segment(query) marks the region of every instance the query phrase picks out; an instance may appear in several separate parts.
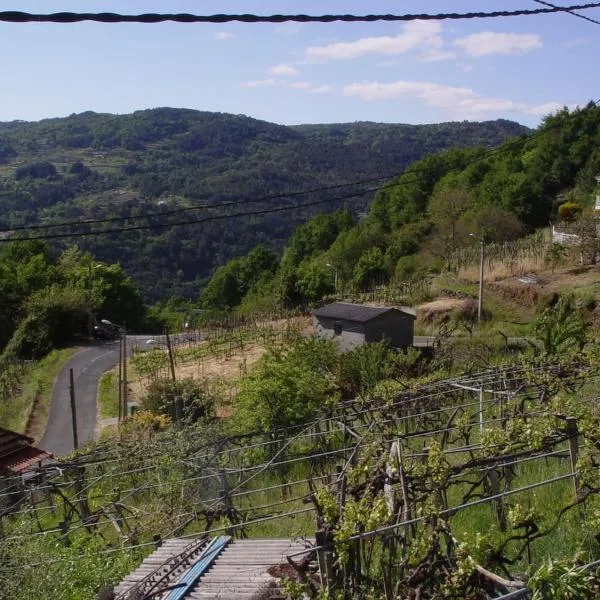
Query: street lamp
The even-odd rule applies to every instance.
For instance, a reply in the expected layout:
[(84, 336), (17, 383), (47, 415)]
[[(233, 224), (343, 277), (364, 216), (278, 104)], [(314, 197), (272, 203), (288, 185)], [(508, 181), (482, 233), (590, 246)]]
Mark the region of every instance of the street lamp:
[(477, 235), (471, 232), (468, 236), (479, 240), (480, 244), (480, 254), (479, 277), (479, 285), (478, 308), (478, 321), (481, 322), (482, 318), (483, 289), (484, 271), (485, 244), (484, 235)]
[(101, 319), (101, 323), (108, 326), (117, 328), (119, 332), (119, 364), (118, 387), (118, 417), (119, 421), (127, 419), (128, 411), (128, 397), (127, 374), (127, 344), (126, 331), (125, 327), (112, 322), (107, 319)]
[(338, 281), (338, 269), (333, 265), (329, 263), (326, 263), (326, 266), (332, 268), (334, 271), (334, 288), (337, 293)]

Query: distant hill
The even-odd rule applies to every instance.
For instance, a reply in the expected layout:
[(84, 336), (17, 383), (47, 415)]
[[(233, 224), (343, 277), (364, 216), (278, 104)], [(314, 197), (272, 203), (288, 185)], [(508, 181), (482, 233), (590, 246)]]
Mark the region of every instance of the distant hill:
[[(197, 205), (239, 201), (243, 206), (197, 210), (170, 217), (171, 221), (187, 221), (228, 211), (255, 210), (325, 199), (361, 192), (361, 188), (347, 188), (334, 192), (260, 201), (263, 197), (394, 175), (424, 155), (451, 147), (496, 146), (507, 137), (525, 134), (529, 129), (508, 120), (411, 125), (362, 122), (342, 124), (283, 126), (238, 115), (159, 107), (126, 115), (99, 114), (90, 112), (37, 122), (0, 122), (0, 227), (5, 228), (69, 220), (139, 217)], [(200, 287), (216, 266), (262, 242), (279, 251), (295, 227), (317, 211), (339, 209), (341, 199), (315, 208), (174, 227), (75, 239), (81, 248), (90, 250), (101, 260), (121, 263), (132, 275), (147, 299), (154, 300), (180, 295), (196, 298)], [(343, 202), (352, 210), (364, 210), (372, 194)], [(157, 226), (166, 220), (147, 219), (113, 223), (112, 227), (149, 223)]]

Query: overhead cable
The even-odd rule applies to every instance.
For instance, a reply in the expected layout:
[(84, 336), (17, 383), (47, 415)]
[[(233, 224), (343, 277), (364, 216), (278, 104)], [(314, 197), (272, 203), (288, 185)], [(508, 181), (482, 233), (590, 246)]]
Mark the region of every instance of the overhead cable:
[(0, 11), (0, 21), (12, 23), (54, 23), (67, 24), (88, 21), (108, 24), (119, 23), (135, 23), (150, 24), (166, 22), (185, 23), (201, 23), (220, 24), (233, 22), (250, 23), (284, 23), (288, 22), (311, 23), (356, 22), (404, 22), (420, 20), (453, 20), (529, 16), (600, 8), (600, 2), (594, 2), (567, 6), (550, 6), (545, 8), (533, 9), (503, 10), (486, 12), (446, 13), (430, 14), (426, 13), (414, 14), (367, 14), (363, 15), (347, 14), (329, 14), (323, 15), (289, 14), (258, 15), (254, 14), (225, 14), (199, 15), (187, 13), (171, 13), (121, 14), (108, 12), (100, 13), (86, 13), (64, 12), (45, 14), (39, 14), (17, 11)]
[[(571, 10), (567, 10), (568, 13), (574, 16), (595, 24), (600, 25), (600, 21), (596, 20), (584, 15), (574, 12), (575, 9)], [(543, 0), (532, 0), (535, 2), (542, 5), (553, 8), (558, 8), (558, 6), (554, 4), (547, 2)]]

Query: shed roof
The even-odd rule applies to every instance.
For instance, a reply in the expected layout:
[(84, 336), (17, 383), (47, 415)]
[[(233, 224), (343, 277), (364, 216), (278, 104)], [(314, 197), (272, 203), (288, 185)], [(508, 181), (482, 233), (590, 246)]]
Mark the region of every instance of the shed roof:
[(0, 471), (8, 471), (14, 473), (21, 473), (34, 464), (52, 456), (53, 455), (32, 445), (33, 440), (31, 437), (0, 428)]
[(410, 316), (414, 318), (414, 314), (407, 310), (390, 307), (375, 307), (358, 304), (345, 303), (335, 302), (318, 309), (313, 312), (314, 316), (339, 319), (349, 321), (365, 323), (387, 313), (394, 312), (402, 313)]

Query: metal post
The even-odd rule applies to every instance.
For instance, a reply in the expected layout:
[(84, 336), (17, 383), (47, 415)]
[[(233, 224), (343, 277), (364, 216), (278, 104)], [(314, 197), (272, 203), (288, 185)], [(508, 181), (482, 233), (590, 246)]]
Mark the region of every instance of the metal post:
[(123, 331), (119, 330), (119, 354), (118, 377), (118, 421), (120, 422), (123, 416), (122, 405), (122, 368), (123, 346), (123, 339), (122, 332)]
[(128, 416), (128, 394), (127, 371), (127, 336), (125, 328), (122, 329), (123, 337), (123, 360), (122, 375), (123, 379), (122, 383), (123, 387), (122, 389), (123, 411), (123, 420), (126, 420)]
[(69, 391), (70, 393), (70, 400), (72, 423), (72, 428), (74, 449), (77, 450), (79, 445), (78, 442), (77, 421), (76, 414), (76, 406), (75, 397), (74, 380), (73, 369), (70, 369), (69, 373), (70, 381)]
[(482, 385), (479, 392), (479, 423), (480, 435), (483, 435), (484, 423), (483, 407), (484, 401), (484, 389)]
[(579, 478), (577, 474), (577, 464), (579, 452), (579, 445), (578, 438), (579, 434), (578, 429), (577, 420), (570, 416), (567, 420), (567, 431), (569, 438), (568, 440), (569, 444), (569, 449), (571, 472), (574, 473), (573, 478), (573, 484), (575, 496), (578, 499), (580, 495), (579, 490)]
[(481, 322), (482, 316), (483, 290), (484, 272), (484, 256), (485, 252), (484, 247), (484, 240), (481, 236), (480, 243), (480, 254), (479, 277), (479, 285), (478, 308), (478, 321)]

